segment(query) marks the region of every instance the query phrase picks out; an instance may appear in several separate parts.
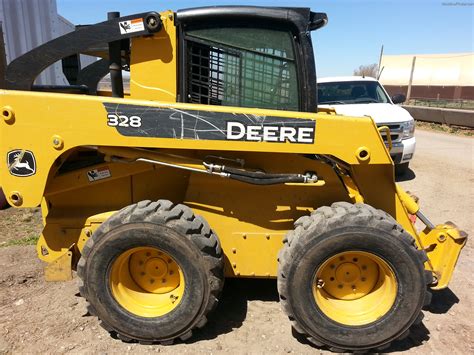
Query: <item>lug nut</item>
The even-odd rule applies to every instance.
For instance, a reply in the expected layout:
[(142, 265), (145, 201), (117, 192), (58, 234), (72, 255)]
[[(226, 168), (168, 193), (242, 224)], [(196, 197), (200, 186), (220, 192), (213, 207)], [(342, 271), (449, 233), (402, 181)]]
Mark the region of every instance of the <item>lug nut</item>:
[(172, 295), (170, 295), (170, 299), (172, 303), (175, 303), (178, 298), (178, 296)]

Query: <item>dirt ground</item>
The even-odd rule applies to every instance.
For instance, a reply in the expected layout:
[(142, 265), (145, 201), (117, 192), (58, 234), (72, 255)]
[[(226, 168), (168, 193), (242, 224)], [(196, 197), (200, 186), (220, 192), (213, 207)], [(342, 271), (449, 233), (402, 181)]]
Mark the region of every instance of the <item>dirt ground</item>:
[[(222, 301), (208, 325), (187, 342), (169, 346), (144, 346), (136, 344), (126, 344), (112, 338), (98, 324), (97, 319), (87, 315), (84, 300), (77, 295), (77, 285), (75, 280), (64, 283), (44, 283), (40, 264), (36, 257), (34, 247), (12, 245), (12, 240), (26, 240), (39, 231), (40, 218), (38, 210), (23, 211), (10, 209), (0, 212), (0, 353), (133, 353), (236, 353), (241, 354), (282, 353), (314, 354), (321, 351), (297, 339), (292, 334), (289, 321), (280, 309), (275, 281), (232, 280), (226, 284)], [(402, 185), (420, 197), (423, 210), (434, 222), (454, 221), (471, 235), (474, 229), (474, 139), (418, 130), (417, 135), (418, 145), (411, 172), (402, 180)], [(415, 328), (407, 339), (392, 345), (386, 352), (418, 354), (446, 353), (457, 354), (474, 353), (473, 280), (472, 276), (473, 244), (471, 239), (463, 251), (449, 289), (434, 294), (432, 305), (426, 310), (423, 324)]]

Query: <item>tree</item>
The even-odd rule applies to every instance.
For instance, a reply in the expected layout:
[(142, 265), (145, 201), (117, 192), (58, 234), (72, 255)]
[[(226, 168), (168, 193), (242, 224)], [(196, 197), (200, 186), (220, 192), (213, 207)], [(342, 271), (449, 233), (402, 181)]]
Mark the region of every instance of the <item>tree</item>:
[(378, 74), (378, 65), (374, 63), (375, 64), (363, 65), (359, 66), (359, 68), (355, 70), (354, 71), (353, 75), (358, 76), (365, 76), (370, 77), (377, 78)]

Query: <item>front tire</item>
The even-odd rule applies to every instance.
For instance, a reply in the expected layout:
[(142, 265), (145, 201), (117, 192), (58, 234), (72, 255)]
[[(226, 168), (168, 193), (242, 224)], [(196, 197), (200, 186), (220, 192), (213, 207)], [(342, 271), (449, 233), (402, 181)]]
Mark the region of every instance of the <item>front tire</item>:
[(205, 326), (207, 316), (216, 306), (224, 282), (222, 253), (218, 239), (204, 219), (194, 215), (191, 209), (183, 205), (176, 205), (166, 200), (160, 200), (156, 202), (145, 201), (126, 207), (112, 216), (102, 224), (84, 246), (77, 270), (81, 280), (80, 293), (89, 302), (88, 309), (90, 314), (98, 316), (104, 328), (126, 342), (137, 341), (144, 344), (158, 343), (169, 344), (178, 338), (185, 340), (191, 337), (193, 328)]
[(421, 308), (430, 301), (430, 295), (427, 291), (427, 284), (430, 280), (430, 273), (425, 272), (423, 264), (426, 260), (425, 252), (416, 250), (413, 238), (399, 226), (395, 220), (384, 212), (367, 205), (338, 202), (329, 207), (322, 207), (296, 221), (294, 230), (289, 232), (279, 258), (278, 288), (282, 305), (296, 331), (318, 346), (326, 346), (335, 351), (361, 351), (384, 348), (392, 341), (406, 336), (411, 325), (422, 320)]

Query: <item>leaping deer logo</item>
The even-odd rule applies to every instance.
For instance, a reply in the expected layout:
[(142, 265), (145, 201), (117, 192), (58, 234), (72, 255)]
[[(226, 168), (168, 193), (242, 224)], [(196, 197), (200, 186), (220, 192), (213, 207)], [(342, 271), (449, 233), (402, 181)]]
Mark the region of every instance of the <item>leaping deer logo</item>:
[(8, 169), (11, 174), (15, 176), (24, 177), (34, 175), (36, 171), (36, 164), (34, 156), (32, 152), (24, 150), (15, 150), (8, 153)]
[(14, 160), (12, 164), (11, 165), (10, 170), (17, 170), (17, 171), (22, 168), (24, 168), (32, 172), (34, 172), (34, 169), (30, 167), (29, 162), (27, 161), (22, 162), (22, 160), (24, 156), (24, 154), (20, 153), (18, 153), (14, 155)]

